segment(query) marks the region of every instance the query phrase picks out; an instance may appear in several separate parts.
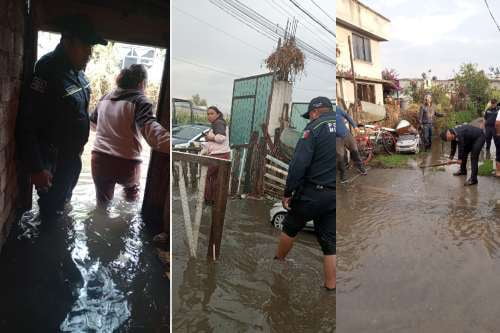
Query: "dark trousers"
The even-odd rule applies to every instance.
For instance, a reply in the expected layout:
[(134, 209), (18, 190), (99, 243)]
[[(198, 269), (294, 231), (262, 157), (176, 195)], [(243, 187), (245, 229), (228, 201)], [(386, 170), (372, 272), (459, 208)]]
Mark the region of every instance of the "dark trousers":
[(496, 149), (496, 162), (499, 162), (500, 164), (500, 135), (495, 135), (497, 136), (494, 136), (495, 145)]
[[(486, 152), (487, 150), (489, 153), (491, 145), (491, 141), (495, 138), (495, 127), (487, 126), (485, 128)], [(498, 147), (497, 148), (498, 150)]]
[(73, 152), (71, 153), (60, 153), (51, 160), (47, 161), (47, 165), (53, 176), (52, 185), (47, 192), (37, 191), (39, 198), (38, 202), (41, 215), (50, 216), (64, 209), (65, 204), (71, 200), (73, 190), (77, 183), (81, 171), (82, 165), (80, 154), (79, 152)]
[(462, 156), (460, 170), (465, 173), (467, 172), (466, 166), (469, 153), (471, 154), (471, 175), (470, 179), (476, 181), (477, 181), (478, 168), (479, 156), (485, 142), (485, 137), (482, 135), (474, 141), (469, 143), (466, 143), (464, 149), (464, 155)]
[(349, 133), (344, 137), (337, 137), (336, 140), (337, 169), (339, 172), (341, 179), (345, 176), (346, 163), (346, 159), (345, 157), (347, 148), (350, 151), (352, 160), (353, 159), (356, 166), (359, 170), (364, 170), (364, 166), (359, 153), (356, 142), (352, 135)]
[(91, 165), (93, 181), (95, 185), (97, 202), (98, 206), (106, 206), (114, 197), (114, 192), (116, 184), (122, 185), (124, 192), (126, 201), (134, 201), (138, 199), (140, 191), (141, 162), (136, 160), (125, 159), (98, 152), (92, 152)]
[(433, 128), (432, 124), (423, 124), (422, 127), (422, 131), (424, 146), (427, 149), (431, 147), (432, 145), (432, 134)]
[(307, 222), (313, 220), (316, 236), (324, 255), (336, 255), (336, 191), (331, 189), (318, 190), (310, 186), (306, 187), (299, 195), (293, 198), (290, 211), (288, 213), (283, 224), (283, 232), (293, 239), (302, 230)]

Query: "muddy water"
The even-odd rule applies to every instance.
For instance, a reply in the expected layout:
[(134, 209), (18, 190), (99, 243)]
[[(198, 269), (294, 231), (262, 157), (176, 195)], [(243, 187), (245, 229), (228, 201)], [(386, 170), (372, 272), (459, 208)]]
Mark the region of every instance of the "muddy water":
[[(108, 212), (95, 210), (95, 193), (90, 172), (90, 153), (91, 143), (88, 143), (83, 158), (85, 164), (71, 202), (72, 208), (59, 222), (41, 224), (37, 214), (37, 207), (25, 214), (12, 232), (0, 256), (0, 332), (166, 332), (169, 327), (169, 281), (162, 276), (164, 269), (156, 257), (154, 248), (151, 242), (152, 238), (139, 214), (140, 203), (127, 203), (123, 201), (118, 186), (115, 193), (115, 199)], [(142, 184), (144, 185), (147, 169), (144, 163)], [(147, 149), (143, 154), (147, 162), (149, 154)]]
[[(340, 332), (497, 332), (500, 325), (498, 306), (500, 299), (500, 207), (495, 202), (500, 199), (500, 180), (490, 177), (479, 177), (479, 187), (463, 187), (464, 177), (451, 176), (458, 166), (450, 166), (440, 170), (421, 170), (415, 166), (407, 170), (398, 169), (388, 170), (372, 169), (367, 177), (360, 177), (351, 185), (338, 188), (337, 202), (338, 296), (338, 326)], [(442, 144), (438, 143), (434, 145), (432, 153), (425, 157), (425, 163), (435, 162), (443, 156)]]
[[(269, 202), (254, 200), (231, 200), (228, 204), (220, 259), (214, 263), (208, 262), (206, 258), (210, 221), (210, 212), (205, 210), (201, 228), (200, 243), (198, 247), (198, 258), (190, 259), (185, 232), (178, 189), (174, 189), (173, 214), (173, 290), (172, 294), (173, 318), (172, 327), (174, 331), (187, 332), (335, 332), (335, 295), (320, 289), (323, 282), (322, 256), (313, 233), (303, 233), (291, 253), (287, 262), (283, 263), (276, 262), (272, 259), (275, 253), (279, 232), (273, 228), (269, 222), (269, 210), (272, 206)], [(195, 205), (193, 199), (190, 204)]]

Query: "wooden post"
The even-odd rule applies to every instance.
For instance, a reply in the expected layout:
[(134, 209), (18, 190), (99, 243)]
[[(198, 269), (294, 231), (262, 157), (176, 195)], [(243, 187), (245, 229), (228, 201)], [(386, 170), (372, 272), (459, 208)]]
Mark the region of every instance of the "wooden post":
[(229, 186), (230, 164), (223, 164), (219, 166), (217, 182), (217, 192), (215, 202), (212, 208), (212, 222), (207, 257), (215, 259), (219, 257), (225, 216)]
[[(164, 232), (169, 233), (170, 227), (169, 215), (164, 212), (165, 208), (169, 209), (170, 195), (170, 155), (152, 150), (147, 178), (142, 209), (142, 214), (147, 225), (151, 227), (153, 232)], [(157, 116), (158, 120), (164, 128), (169, 129), (170, 127), (169, 79), (169, 57), (167, 53), (165, 58), (164, 69), (160, 91)]]
[(242, 156), (241, 155), (242, 148), (235, 148), (237, 149), (233, 149), (233, 154), (231, 182), (230, 195), (233, 196), (237, 194), (238, 190), (238, 185), (240, 166)]
[(357, 86), (355, 70), (354, 66), (353, 53), (352, 49), (351, 36), (348, 36), (348, 42), (350, 59), (352, 75), (352, 80), (354, 88), (354, 104), (353, 115), (356, 121), (360, 121), (357, 113), (357, 106), (358, 102), (357, 93)]

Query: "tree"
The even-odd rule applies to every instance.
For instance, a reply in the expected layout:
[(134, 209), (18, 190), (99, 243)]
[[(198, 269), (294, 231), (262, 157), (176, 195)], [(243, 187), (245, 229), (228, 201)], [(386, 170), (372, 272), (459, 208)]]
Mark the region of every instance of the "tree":
[(196, 94), (192, 96), (191, 101), (192, 101), (194, 105), (199, 106), (207, 106), (207, 102), (206, 99), (202, 99), (199, 94)]
[(490, 89), (490, 83), (487, 75), (483, 70), (479, 70), (477, 64), (467, 63), (461, 66), (458, 73), (455, 75), (454, 79), (457, 89), (465, 91), (465, 98), (472, 102), (476, 111), (483, 110), (488, 101)]

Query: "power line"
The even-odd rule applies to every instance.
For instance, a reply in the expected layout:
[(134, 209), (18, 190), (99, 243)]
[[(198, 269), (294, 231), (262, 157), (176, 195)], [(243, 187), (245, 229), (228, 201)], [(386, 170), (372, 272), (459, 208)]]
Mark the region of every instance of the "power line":
[[(249, 75), (244, 75), (230, 72), (225, 70), (216, 68), (208, 65), (198, 63), (182, 58), (176, 57), (172, 57), (174, 60), (182, 62), (201, 68), (215, 72), (225, 75), (237, 78), (248, 76)], [(295, 89), (309, 91), (325, 91), (328, 89), (315, 89), (303, 88), (295, 87)]]
[[(276, 41), (280, 38), (284, 37), (286, 32), (283, 28), (270, 21), (254, 10), (244, 5), (240, 2), (236, 0), (209, 0), (214, 4), (242, 22), (259, 32), (271, 37)], [(299, 48), (308, 53), (319, 62), (335, 66), (336, 64), (335, 59), (325, 54), (298, 38), (296, 38), (296, 43)]]
[[(326, 46), (331, 46), (333, 51), (334, 47), (332, 43), (331, 45), (329, 40), (311, 29), (313, 28), (300, 21), (299, 22), (300, 26), (304, 27), (307, 30), (316, 38), (316, 40), (320, 42)], [(268, 3), (278, 10), (286, 16), (294, 17), (295, 15), (294, 14), (290, 12), (276, 1), (274, 0), (270, 0), (272, 1), (268, 1)]]
[(182, 58), (176, 57), (172, 57), (172, 59), (192, 65), (198, 67), (202, 68), (215, 72), (233, 77), (245, 77), (245, 75), (233, 73), (223, 70), (207, 65), (194, 62)]
[[(218, 28), (194, 15), (190, 14), (183, 10), (175, 6), (173, 6), (174, 9), (200, 22), (209, 26), (215, 30), (224, 34), (246, 45), (247, 46), (252, 48), (258, 51), (264, 55), (267, 55), (267, 51), (265, 51), (231, 34), (230, 34), (223, 30)], [(307, 74), (310, 75), (314, 77), (324, 81), (328, 83), (334, 83), (334, 82), (323, 78), (312, 73)], [(188, 63), (193, 65), (200, 66), (206, 66), (202, 68), (207, 68), (207, 65), (205, 65), (195, 64), (179, 58), (176, 59), (176, 60)]]
[(268, 53), (265, 50), (258, 48), (255, 46), (221, 29), (220, 29), (213, 25), (193, 15), (186, 12), (175, 6), (173, 6), (174, 9), (200, 22), (205, 24), (222, 33), (250, 47), (264, 54)]
[(329, 18), (334, 22), (336, 23), (336, 20), (333, 18), (321, 7), (313, 0), (310, 1), (318, 8)]
[(336, 38), (336, 36), (334, 32), (333, 32), (329, 29), (327, 27), (311, 14), (301, 7), (296, 1), (292, 0), (289, 1), (293, 4), (319, 25), (326, 31), (332, 35)]
[(488, 0), (484, 0), (484, 2), (488, 10), (490, 15), (496, 26), (499, 31), (500, 31), (500, 27), (495, 18), (493, 14), (487, 1)]

